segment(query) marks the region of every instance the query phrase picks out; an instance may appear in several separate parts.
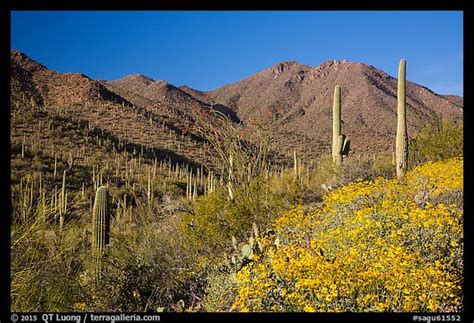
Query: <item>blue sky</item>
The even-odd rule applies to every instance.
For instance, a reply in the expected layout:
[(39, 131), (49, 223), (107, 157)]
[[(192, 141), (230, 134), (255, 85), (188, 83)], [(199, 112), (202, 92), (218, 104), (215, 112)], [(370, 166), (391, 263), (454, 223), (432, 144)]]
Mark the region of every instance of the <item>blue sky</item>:
[(329, 59), (348, 60), (370, 64), (396, 77), (399, 59), (404, 57), (407, 61), (407, 79), (426, 86), (438, 93), (463, 95), (463, 13), (459, 11), (357, 11), (261, 12), (231, 11), (158, 12), (110, 11), (56, 12), (39, 11), (35, 12), (17, 11), (11, 13), (11, 48), (23, 51), (32, 58), (59, 72), (81, 72), (95, 79), (117, 79), (129, 74), (141, 73), (157, 80), (165, 80), (176, 85), (187, 85), (200, 90), (210, 90), (242, 79), (282, 61), (294, 60), (307, 65), (316, 66)]

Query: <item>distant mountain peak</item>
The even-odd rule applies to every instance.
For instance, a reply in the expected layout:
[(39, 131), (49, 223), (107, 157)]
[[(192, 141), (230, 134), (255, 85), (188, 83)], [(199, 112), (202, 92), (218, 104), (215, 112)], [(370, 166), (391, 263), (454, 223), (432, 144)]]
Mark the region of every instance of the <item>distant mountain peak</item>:
[(333, 59), (329, 59), (325, 61), (320, 65), (331, 65), (348, 64), (361, 64), (361, 63), (350, 61), (346, 59), (340, 60)]
[(28, 58), (29, 60), (29, 57), (25, 54), (22, 52), (18, 50), (12, 49), (11, 52), (11, 57), (14, 58), (24, 59)]
[(174, 90), (178, 89), (177, 87), (170, 83), (164, 80), (157, 80), (151, 84), (149, 88), (151, 89), (160, 90)]
[(339, 67), (348, 68), (355, 68), (372, 67), (370, 66), (362, 63), (346, 60), (348, 59), (339, 60), (331, 59), (325, 61), (319, 65), (312, 68), (316, 70), (321, 69), (328, 69), (326, 68), (332, 69), (336, 69), (336, 71)]
[(78, 79), (82, 78), (92, 81), (95, 81), (91, 79), (91, 78), (86, 75), (82, 73), (81, 73), (65, 72), (67, 73), (62, 73), (62, 76), (65, 77), (75, 78)]
[(137, 82), (148, 85), (154, 82), (155, 82), (155, 80), (149, 77), (142, 74), (130, 74), (132, 75), (128, 75), (116, 81)]
[(173, 85), (168, 82), (164, 80), (158, 80), (155, 82), (161, 85), (167, 86), (169, 85)]
[(111, 92), (107, 89), (98, 81), (92, 79), (82, 73), (58, 73), (35, 61), (25, 54), (17, 50), (11, 50), (11, 75), (17, 85), (11, 90), (23, 95), (26, 93), (30, 96), (35, 98), (36, 101), (46, 105), (57, 105), (61, 106), (75, 104), (83, 104), (87, 102), (100, 101), (126, 102), (123, 98)]
[(42, 70), (47, 70), (47, 67), (35, 61), (29, 57), (29, 56), (22, 52), (17, 50), (11, 50), (11, 59), (12, 63), (15, 63), (25, 69), (32, 72)]
[(297, 67), (304, 66), (304, 65), (299, 63), (296, 61), (284, 61), (277, 64), (276, 64), (270, 68), (273, 74), (278, 75), (284, 73), (288, 71), (294, 67), (297, 66)]
[(18, 50), (12, 49), (11, 52), (11, 58), (15, 60), (28, 60), (33, 61), (29, 56), (22, 52)]
[[(342, 87), (344, 125), (346, 133), (354, 138), (354, 147), (360, 150), (376, 150), (383, 151), (390, 148), (392, 138), (395, 131), (393, 126), (396, 115), (397, 80), (378, 68), (367, 64), (345, 60), (329, 59), (316, 66), (308, 66), (292, 61), (282, 62), (240, 81), (216, 89), (207, 93), (212, 101), (231, 108), (243, 119), (262, 118), (270, 112), (273, 116), (275, 123), (313, 138), (330, 142), (333, 96), (334, 86), (338, 84)], [(407, 82), (407, 104), (410, 108), (409, 132), (414, 133), (425, 122), (436, 114), (447, 120), (462, 120), (462, 99), (453, 97), (440, 97), (429, 90), (412, 82)]]
[(195, 91), (202, 92), (202, 91), (197, 90), (187, 85), (182, 85), (178, 87), (182, 90), (191, 90)]
[(294, 60), (289, 60), (287, 61), (283, 61), (274, 65), (274, 67), (283, 66), (288, 66), (303, 65), (298, 62)]

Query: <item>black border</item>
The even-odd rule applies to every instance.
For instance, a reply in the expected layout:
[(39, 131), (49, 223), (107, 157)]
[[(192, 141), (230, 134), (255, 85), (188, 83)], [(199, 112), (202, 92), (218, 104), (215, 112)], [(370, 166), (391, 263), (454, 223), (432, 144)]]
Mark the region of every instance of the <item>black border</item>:
[[(463, 93), (464, 97), (464, 107), (463, 111), (464, 115), (464, 206), (464, 283), (463, 290), (465, 298), (464, 301), (465, 312), (469, 322), (474, 322), (474, 306), (473, 301), (474, 283), (472, 274), (474, 265), (474, 227), (472, 198), (474, 197), (472, 190), (472, 180), (473, 176), (472, 161), (472, 154), (473, 148), (470, 143), (474, 137), (473, 128), (468, 126), (471, 124), (473, 113), (471, 109), (473, 100), (472, 87), (472, 80), (473, 64), (471, 59), (464, 59), (464, 89)], [(474, 53), (472, 49), (472, 31), (474, 30), (473, 21), (473, 13), (472, 8), (465, 8), (464, 13), (464, 58), (469, 58), (473, 57)]]
[(11, 322), (3, 314), (10, 312), (10, 216), (11, 212), (10, 197), (10, 184), (10, 173), (11, 169), (10, 160), (10, 105), (9, 101), (10, 95), (10, 83), (9, 79), (10, 65), (10, 12), (2, 9), (0, 14), (1, 36), (1, 53), (2, 72), (0, 76), (2, 95), (2, 102), (1, 106), (5, 108), (0, 109), (1, 116), (0, 119), (0, 126), (2, 146), (4, 145), (6, 152), (3, 156), (2, 160), (5, 170), (0, 172), (0, 180), (2, 192), (1, 197), (0, 212), (3, 213), (0, 217), (0, 322)]
[(225, 2), (183, 1), (178, 2), (166, 1), (151, 1), (147, 0), (121, 1), (94, 1), (88, 0), (72, 2), (73, 1), (49, 0), (44, 1), (30, 0), (9, 0), (9, 10), (214, 10), (322, 10), (429, 10), (464, 10), (469, 0), (437, 0), (425, 1), (421, 0), (415, 1), (406, 0), (388, 1), (359, 0), (357, 1), (349, 0), (325, 1), (298, 3), (287, 1), (271, 2), (271, 6), (262, 1), (258, 3), (255, 1), (250, 3), (238, 2)]
[[(457, 10), (464, 12), (464, 108), (464, 144), (464, 190), (465, 202), (464, 213), (465, 217), (464, 226), (465, 239), (464, 250), (465, 269), (464, 296), (464, 312), (460, 313), (463, 322), (474, 322), (473, 292), (474, 285), (471, 273), (474, 263), (473, 257), (474, 243), (473, 237), (474, 233), (472, 214), (472, 192), (470, 182), (473, 175), (470, 158), (472, 150), (470, 141), (474, 136), (472, 128), (468, 124), (467, 120), (471, 119), (472, 92), (468, 90), (472, 81), (472, 62), (470, 58), (474, 57), (472, 50), (470, 33), (474, 30), (472, 9), (468, 6), (469, 2), (456, 0), (415, 1), (363, 0), (347, 0), (331, 1), (320, 2), (306, 3), (306, 6), (300, 3), (298, 8), (289, 8), (296, 3), (284, 2), (274, 2), (272, 8), (254, 2), (251, 7), (247, 6), (246, 10), (398, 10)], [(1, 32), (1, 61), (4, 65), (0, 78), (2, 82), (2, 116), (0, 120), (6, 124), (1, 128), (3, 141), (8, 152), (10, 148), (10, 119), (9, 106), (10, 88), (9, 77), (10, 65), (10, 12), (16, 10), (184, 10), (244, 10), (239, 5), (227, 3), (227, 9), (223, 3), (211, 5), (211, 2), (194, 1), (186, 3), (181, 2), (142, 0), (123, 2), (107, 0), (48, 1), (30, 0), (9, 0), (2, 5), (0, 17)], [(274, 320), (279, 319), (304, 322), (322, 321), (339, 322), (374, 322), (384, 320), (399, 322), (413, 321), (413, 315), (424, 315), (420, 313), (287, 313), (159, 313), (162, 322), (175, 321), (191, 321), (196, 320), (213, 321), (234, 319), (249, 321)], [(7, 184), (10, 180), (10, 153), (5, 153), (3, 157), (4, 166), (7, 170), (0, 173), (3, 192), (0, 207), (4, 214), (0, 218), (0, 323), (11, 322), (10, 315), (10, 222), (5, 213), (11, 210), (10, 199), (10, 188)], [(426, 313), (426, 315), (434, 317), (437, 313)], [(438, 313), (448, 315), (453, 313)], [(36, 313), (39, 317), (43, 313)]]

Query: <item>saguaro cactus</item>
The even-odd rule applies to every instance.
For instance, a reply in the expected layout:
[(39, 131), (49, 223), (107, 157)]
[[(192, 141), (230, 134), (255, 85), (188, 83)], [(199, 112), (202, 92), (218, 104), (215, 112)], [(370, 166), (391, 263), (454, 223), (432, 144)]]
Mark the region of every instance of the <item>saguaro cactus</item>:
[(60, 219), (60, 232), (64, 231), (63, 230), (64, 224), (64, 219), (67, 207), (67, 196), (65, 191), (66, 179), (66, 170), (64, 170), (63, 173), (63, 177), (61, 194), (60, 199), (59, 213)]
[(233, 191), (233, 156), (231, 153), (229, 156), (229, 173), (227, 185), (228, 189), (228, 196), (229, 200), (233, 202), (235, 199)]
[(104, 186), (100, 186), (97, 190), (95, 198), (93, 210), (92, 229), (92, 251), (95, 256), (100, 256), (107, 245), (108, 245), (110, 236), (110, 213), (109, 198), (107, 188)]
[(406, 92), (405, 94), (406, 86), (406, 60), (402, 59), (400, 61), (398, 75), (397, 102), (398, 100), (397, 109), (397, 123), (396, 146), (396, 169), (397, 177), (399, 178), (403, 177), (405, 173), (407, 168), (408, 152), (408, 137), (406, 119)]
[(298, 178), (298, 161), (297, 154), (296, 150), (293, 151), (294, 155), (294, 177), (296, 181)]
[(346, 136), (341, 134), (341, 93), (340, 86), (336, 84), (334, 93), (333, 110), (333, 136), (332, 151), (333, 163), (338, 167), (340, 166), (343, 160), (343, 157), (348, 155), (350, 148), (350, 140)]

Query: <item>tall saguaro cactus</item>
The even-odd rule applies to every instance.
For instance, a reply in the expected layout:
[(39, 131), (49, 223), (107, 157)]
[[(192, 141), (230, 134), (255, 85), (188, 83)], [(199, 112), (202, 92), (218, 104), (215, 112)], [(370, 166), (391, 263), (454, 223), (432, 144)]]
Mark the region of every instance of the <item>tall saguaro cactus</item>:
[(67, 207), (67, 195), (65, 191), (66, 179), (66, 170), (64, 170), (63, 173), (62, 189), (61, 191), (59, 211), (60, 219), (60, 232), (64, 231), (63, 230), (64, 224), (64, 219)]
[(333, 163), (339, 168), (343, 160), (343, 157), (348, 155), (350, 148), (350, 140), (346, 136), (341, 134), (341, 90), (340, 85), (336, 85), (334, 90), (333, 113), (333, 134), (332, 153)]
[(100, 256), (109, 242), (110, 234), (110, 213), (109, 198), (107, 188), (108, 187), (102, 186), (97, 189), (93, 208), (92, 231), (92, 251), (95, 256)]
[(298, 161), (297, 154), (296, 150), (293, 151), (294, 155), (294, 179), (297, 180), (298, 178)]
[(408, 151), (408, 137), (406, 119), (406, 60), (401, 58), (398, 71), (397, 106), (397, 123), (396, 146), (396, 169), (397, 177), (399, 178), (403, 177), (407, 169)]
[(231, 153), (229, 156), (229, 173), (227, 185), (228, 189), (229, 200), (233, 202), (235, 199), (233, 191), (233, 156)]

